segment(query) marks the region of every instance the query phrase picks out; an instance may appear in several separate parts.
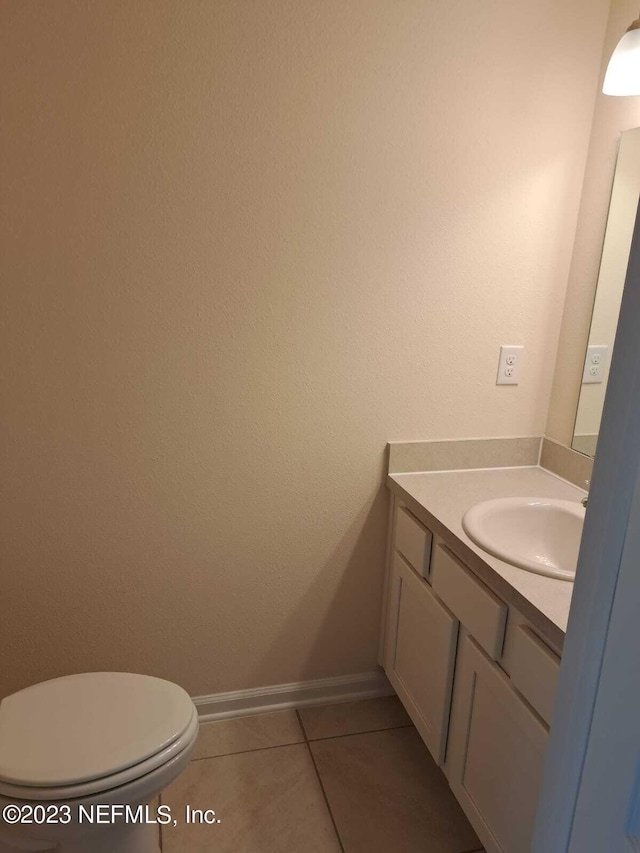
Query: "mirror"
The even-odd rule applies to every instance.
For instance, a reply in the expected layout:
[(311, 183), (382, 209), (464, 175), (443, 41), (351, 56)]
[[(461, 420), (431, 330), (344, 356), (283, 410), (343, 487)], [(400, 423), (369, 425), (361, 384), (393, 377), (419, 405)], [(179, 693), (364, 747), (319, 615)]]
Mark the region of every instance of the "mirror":
[(594, 457), (598, 435), (617, 324), (640, 193), (640, 127), (621, 133), (620, 142), (596, 291), (581, 388), (573, 434), (572, 449)]

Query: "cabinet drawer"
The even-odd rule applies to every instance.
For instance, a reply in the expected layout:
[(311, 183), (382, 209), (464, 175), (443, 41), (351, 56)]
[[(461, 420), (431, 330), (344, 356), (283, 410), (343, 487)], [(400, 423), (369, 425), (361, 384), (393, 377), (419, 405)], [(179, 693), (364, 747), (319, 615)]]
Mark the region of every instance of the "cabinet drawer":
[(514, 639), (511, 678), (513, 684), (546, 722), (550, 724), (555, 697), (560, 664), (560, 660), (527, 626), (518, 626)]
[(431, 580), (433, 589), (439, 597), (489, 655), (497, 660), (501, 656), (508, 607), (473, 575), (443, 546), (437, 545), (434, 550), (431, 571)]
[(403, 507), (399, 507), (396, 515), (395, 548), (421, 576), (427, 577), (429, 573), (429, 566), (431, 551), (432, 533), (428, 530)]

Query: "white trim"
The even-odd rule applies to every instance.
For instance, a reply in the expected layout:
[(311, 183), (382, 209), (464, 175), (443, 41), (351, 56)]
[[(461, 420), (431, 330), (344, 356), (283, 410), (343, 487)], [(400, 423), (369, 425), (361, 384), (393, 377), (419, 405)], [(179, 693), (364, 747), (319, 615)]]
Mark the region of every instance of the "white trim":
[(381, 669), (370, 672), (338, 677), (264, 687), (260, 688), (193, 697), (194, 702), (197, 708), (200, 722), (205, 722), (308, 706), (341, 702), (392, 695), (394, 691)]
[[(635, 523), (633, 500), (640, 472), (640, 338), (637, 332), (637, 319), (640, 314), (640, 220), (637, 216), (607, 389), (597, 454), (595, 461), (562, 662), (532, 849), (532, 853), (563, 853), (569, 851), (587, 752), (592, 734), (592, 724), (617, 587), (630, 522)], [(599, 818), (605, 822), (611, 816), (600, 811)], [(616, 732), (616, 720), (611, 720), (611, 731)], [(629, 643), (637, 642), (637, 635), (629, 638)], [(581, 853), (592, 853), (583, 848)]]

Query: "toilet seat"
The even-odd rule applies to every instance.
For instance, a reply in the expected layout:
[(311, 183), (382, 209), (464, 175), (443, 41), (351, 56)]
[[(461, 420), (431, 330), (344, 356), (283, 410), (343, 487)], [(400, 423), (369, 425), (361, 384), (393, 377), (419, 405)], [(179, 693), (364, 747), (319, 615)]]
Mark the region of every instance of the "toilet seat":
[(118, 787), (150, 773), (192, 746), (198, 731), (197, 712), (188, 694), (176, 685), (161, 679), (124, 673), (89, 673), (52, 680), (13, 694), (0, 702), (0, 794), (20, 800), (55, 800), (81, 797)]
[(75, 785), (55, 787), (20, 786), (0, 780), (0, 796), (23, 801), (53, 801), (79, 799), (93, 794), (106, 792), (134, 781), (162, 767), (173, 759), (178, 759), (182, 752), (190, 750), (197, 735), (199, 725), (197, 713), (194, 707), (193, 719), (185, 733), (171, 745), (150, 758), (125, 770), (115, 774)]

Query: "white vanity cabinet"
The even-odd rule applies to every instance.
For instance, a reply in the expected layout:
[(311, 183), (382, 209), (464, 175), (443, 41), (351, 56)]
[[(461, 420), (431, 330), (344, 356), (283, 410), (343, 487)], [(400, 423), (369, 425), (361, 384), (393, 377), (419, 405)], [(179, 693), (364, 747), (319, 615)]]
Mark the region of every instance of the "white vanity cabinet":
[(381, 661), (388, 677), (435, 760), (442, 766), (452, 790), (489, 853), (529, 853), (560, 659), (534, 632), (522, 615), (499, 598), (398, 500), (394, 498), (390, 535)]

